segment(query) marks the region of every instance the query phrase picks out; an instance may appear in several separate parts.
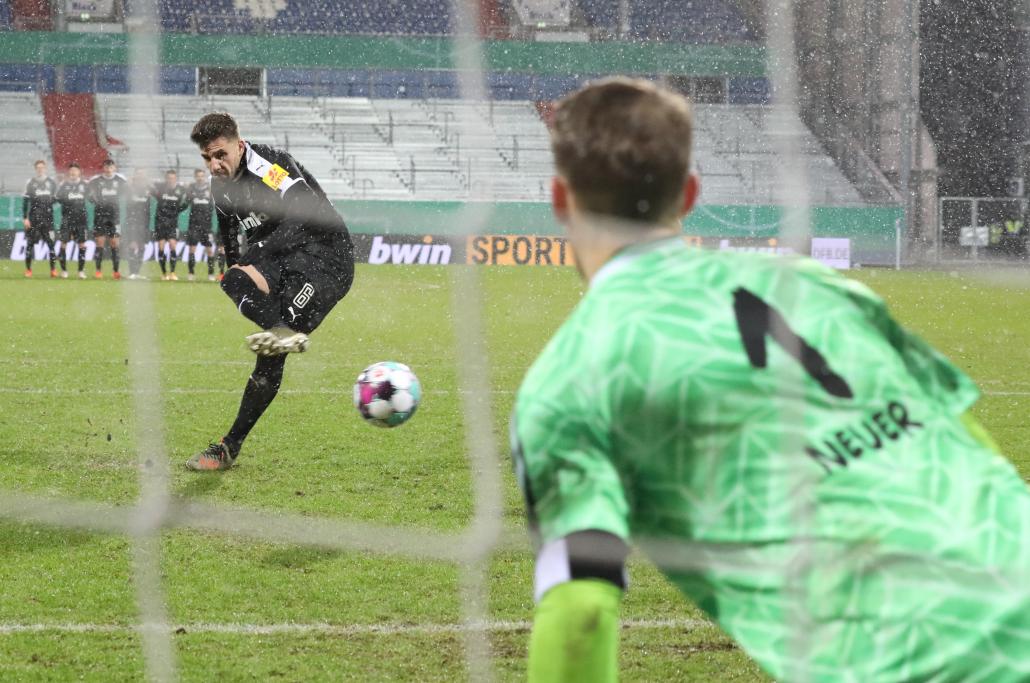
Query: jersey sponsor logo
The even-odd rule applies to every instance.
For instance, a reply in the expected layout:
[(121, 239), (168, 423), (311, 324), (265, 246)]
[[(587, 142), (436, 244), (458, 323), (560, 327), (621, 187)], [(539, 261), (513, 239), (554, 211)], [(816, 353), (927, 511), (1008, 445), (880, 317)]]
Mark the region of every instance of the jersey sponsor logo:
[(422, 237), (420, 242), (388, 242), (381, 236), (376, 235), (373, 239), (368, 258), (369, 264), (395, 264), (399, 265), (422, 264), (435, 264), (444, 265), (451, 263), (452, 247), (448, 244), (434, 243), (432, 236), (427, 235)]
[(263, 224), (264, 221), (269, 217), (265, 214), (256, 214), (252, 211), (248, 217), (241, 220), (240, 224), (245, 229), (250, 230), (254, 229)]
[(574, 255), (570, 246), (564, 238), (537, 236), (508, 236), (486, 235), (469, 237), (467, 245), (467, 263), (472, 264), (503, 265), (553, 265), (566, 266), (574, 264)]
[(283, 168), (277, 164), (273, 164), (264, 175), (262, 179), (265, 184), (275, 190), (279, 190), (285, 180), (289, 177), (289, 173)]
[(106, 188), (101, 191), (102, 196), (117, 196), (119, 192), (115, 189), (106, 189)]
[(314, 294), (315, 291), (313, 287), (310, 283), (305, 283), (298, 294), (294, 298), (292, 303), (298, 308), (303, 309), (309, 302)]

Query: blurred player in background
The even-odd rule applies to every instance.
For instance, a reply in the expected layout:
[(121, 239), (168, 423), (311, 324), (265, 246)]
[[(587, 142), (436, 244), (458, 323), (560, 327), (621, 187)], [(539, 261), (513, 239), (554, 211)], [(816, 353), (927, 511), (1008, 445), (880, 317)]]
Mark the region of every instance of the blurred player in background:
[(939, 353), (897, 324), (874, 292), (811, 260), (693, 249), (682, 242), (682, 221), (699, 195), (699, 180), (690, 171), (692, 120), (687, 100), (645, 81), (614, 79), (587, 86), (558, 104), (552, 136), (556, 172), (552, 205), (569, 238), (588, 292), (530, 369), (518, 393), (512, 425), (513, 456), (538, 548), (535, 573), (536, 613), (529, 654), (530, 681), (612, 681), (617, 677), (618, 617), (631, 538), (697, 604), (777, 680), (838, 681), (1030, 681), (1030, 490), (968, 412), (979, 396), (972, 381)]
[[(156, 203), (154, 236), (157, 242), (158, 260), (162, 273), (162, 280), (178, 281), (175, 269), (177, 264), (178, 230), (179, 214), (189, 206), (186, 190), (178, 182), (177, 171), (169, 169), (165, 174), (165, 181), (153, 189), (152, 194)], [(166, 269), (165, 244), (169, 246), (170, 269)]]
[(194, 182), (187, 190), (187, 197), (190, 207), (187, 238), (189, 281), (193, 281), (195, 277), (195, 254), (197, 245), (203, 245), (207, 250), (208, 281), (214, 281), (214, 249), (212, 241), (213, 221), (213, 215), (210, 184), (205, 169), (196, 169), (194, 173)]
[(79, 164), (73, 162), (69, 165), (67, 177), (58, 187), (56, 197), (62, 208), (60, 230), (62, 246), (59, 250), (59, 255), (62, 278), (68, 278), (67, 265), (67, 256), (77, 244), (78, 252), (78, 278), (86, 279), (85, 269), (86, 251), (86, 236), (88, 227), (86, 203), (88, 192), (88, 183), (83, 179)]
[[(350, 288), (354, 276), (353, 247), (346, 225), (315, 179), (287, 152), (241, 140), (235, 120), (229, 114), (219, 113), (204, 115), (194, 127), (191, 136), (212, 175), (212, 191), (220, 233), (229, 268), (221, 285), (241, 313), (263, 330), (246, 338), (258, 359), (245, 388), (236, 420), (223, 438), (189, 459), (185, 465), (192, 470), (225, 470), (233, 465), (248, 434), (278, 393), (288, 353), (306, 351), (309, 335)], [(240, 257), (238, 237), (241, 230), (247, 236), (247, 252)]]
[(102, 173), (89, 181), (89, 199), (94, 205), (94, 233), (95, 247), (94, 261), (96, 266), (95, 278), (102, 279), (102, 264), (104, 248), (109, 241), (112, 265), (112, 277), (116, 280), (120, 279), (119, 266), (119, 234), (121, 219), (121, 205), (127, 194), (127, 180), (117, 170), (115, 162), (110, 158), (102, 163)]
[(151, 240), (151, 213), (152, 185), (144, 169), (136, 169), (130, 182), (127, 202), (126, 223), (126, 235), (129, 245), (129, 258), (130, 280), (146, 280), (147, 276), (139, 274), (141, 269), (146, 250), (146, 246)]
[(57, 277), (55, 266), (56, 253), (53, 239), (54, 225), (53, 205), (56, 199), (57, 183), (47, 175), (47, 163), (41, 159), (34, 163), (35, 176), (27, 181), (23, 199), (23, 225), (25, 229), (26, 244), (25, 265), (25, 277), (32, 277), (33, 250), (36, 243), (41, 241), (47, 244), (49, 255), (50, 273), (51, 277)]

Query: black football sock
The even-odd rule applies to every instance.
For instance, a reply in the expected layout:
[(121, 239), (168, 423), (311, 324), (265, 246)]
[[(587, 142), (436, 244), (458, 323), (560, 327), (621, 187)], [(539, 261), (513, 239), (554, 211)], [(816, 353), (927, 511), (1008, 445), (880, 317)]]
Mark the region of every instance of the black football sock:
[(158, 255), (158, 260), (162, 274), (166, 274), (166, 257), (163, 251)]
[(261, 291), (247, 273), (240, 269), (233, 268), (227, 273), (221, 284), (222, 289), (236, 304), (241, 313), (264, 330), (283, 325), (279, 300)]
[(26, 249), (25, 264), (26, 270), (31, 270), (32, 258), (31, 254), (34, 245), (27, 245)]
[(80, 245), (78, 255), (78, 266), (79, 272), (83, 272), (85, 267), (86, 258), (85, 253), (85, 245)]
[(188, 271), (190, 275), (193, 275), (195, 271), (195, 255), (191, 250), (188, 256)]
[(213, 275), (214, 271), (214, 259), (209, 255), (207, 263), (208, 274), (209, 276)]
[(50, 269), (52, 272), (55, 268), (56, 262), (56, 257), (55, 246), (53, 241), (48, 239), (47, 241), (49, 252), (49, 261)]
[(280, 356), (258, 357), (255, 368), (246, 385), (236, 419), (224, 439), (233, 454), (237, 453), (244, 440), (258, 420), (276, 396), (282, 381), (283, 371), (287, 356), (285, 354)]
[(62, 249), (59, 253), (59, 261), (62, 271), (66, 271), (67, 267), (66, 254), (66, 250)]
[(169, 254), (170, 268), (170, 272), (174, 274), (176, 268), (177, 262), (177, 254), (174, 249)]
[(225, 257), (224, 253), (218, 253), (218, 261), (219, 273), (224, 274), (225, 268)]
[(95, 255), (94, 260), (97, 272), (101, 270), (103, 256), (103, 247), (97, 246), (95, 250)]
[(114, 273), (118, 273), (119, 271), (120, 260), (119, 249), (118, 247), (113, 246), (110, 248), (111, 252), (111, 256), (113, 271)]

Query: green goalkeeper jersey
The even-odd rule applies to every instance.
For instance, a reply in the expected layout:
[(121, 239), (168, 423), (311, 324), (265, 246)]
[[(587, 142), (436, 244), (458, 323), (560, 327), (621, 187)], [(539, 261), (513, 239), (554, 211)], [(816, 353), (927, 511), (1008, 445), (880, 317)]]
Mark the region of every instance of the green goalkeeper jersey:
[(949, 680), (1030, 681), (1030, 491), (1007, 460), (974, 440), (959, 418), (979, 397), (973, 382), (934, 349), (896, 324), (874, 292), (812, 261), (693, 249), (674, 239), (636, 245), (617, 255), (596, 275), (586, 295), (528, 372), (517, 398), (512, 430), (517, 473), (541, 544), (587, 529), (609, 532), (640, 547), (680, 589), (728, 632), (768, 673), (781, 680), (842, 681)]

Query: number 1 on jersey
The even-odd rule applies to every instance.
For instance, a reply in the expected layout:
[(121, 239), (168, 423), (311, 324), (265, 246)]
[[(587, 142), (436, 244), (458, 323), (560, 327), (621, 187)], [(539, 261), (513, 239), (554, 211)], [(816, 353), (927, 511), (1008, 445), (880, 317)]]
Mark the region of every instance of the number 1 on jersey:
[(778, 343), (782, 349), (799, 362), (807, 373), (831, 396), (848, 399), (853, 398), (853, 393), (847, 382), (830, 368), (825, 358), (792, 330), (778, 311), (753, 293), (743, 288), (734, 290), (734, 311), (740, 335), (750, 363), (755, 368), (764, 369), (767, 365), (766, 336)]

